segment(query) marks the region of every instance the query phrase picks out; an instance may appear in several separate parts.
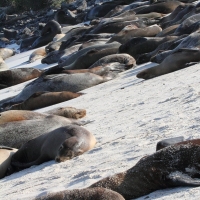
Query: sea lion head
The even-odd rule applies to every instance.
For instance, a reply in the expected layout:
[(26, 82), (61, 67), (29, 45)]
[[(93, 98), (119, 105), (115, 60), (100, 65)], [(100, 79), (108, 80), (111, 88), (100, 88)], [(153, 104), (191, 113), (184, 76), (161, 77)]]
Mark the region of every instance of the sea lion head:
[(141, 78), (146, 80), (149, 79), (156, 77), (155, 76), (155, 74), (153, 74), (146, 70), (142, 71), (136, 75), (137, 78)]
[(83, 153), (83, 152), (80, 148), (80, 142), (79, 142), (77, 137), (73, 136), (74, 137), (71, 137), (61, 144), (58, 150), (58, 152), (56, 158), (55, 157), (56, 162), (63, 162), (79, 155)]

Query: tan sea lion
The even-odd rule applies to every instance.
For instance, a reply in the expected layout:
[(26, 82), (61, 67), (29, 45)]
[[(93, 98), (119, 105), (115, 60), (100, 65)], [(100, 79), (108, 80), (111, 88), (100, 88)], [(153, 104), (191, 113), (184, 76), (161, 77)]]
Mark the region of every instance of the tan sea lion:
[(5, 86), (4, 87), (4, 88), (12, 86), (29, 80), (39, 77), (41, 75), (42, 71), (38, 69), (30, 68), (15, 68), (17, 69), (13, 69), (7, 70), (9, 69), (0, 72), (0, 84)]
[(33, 110), (41, 108), (46, 107), (63, 102), (71, 99), (76, 98), (82, 95), (82, 93), (76, 93), (67, 91), (57, 92), (47, 92), (43, 91), (45, 92), (37, 92), (32, 95), (27, 99), (21, 103), (12, 105), (10, 109), (11, 110)]
[(44, 58), (46, 55), (46, 53), (45, 48), (41, 48), (36, 50), (29, 56), (29, 62), (31, 63), (36, 61), (36, 60)]
[(68, 190), (52, 193), (35, 198), (34, 200), (73, 200), (124, 200), (124, 199), (119, 193), (103, 188), (98, 188), (98, 187), (96, 188), (77, 189), (72, 190)]
[(9, 69), (9, 68), (3, 59), (0, 57), (0, 71), (4, 71)]
[(58, 108), (45, 112), (47, 114), (54, 115), (63, 116), (63, 117), (76, 119), (83, 118), (86, 114), (86, 110), (84, 109), (79, 109), (72, 107), (62, 107)]
[(4, 177), (5, 177), (8, 167), (10, 166), (11, 158), (13, 155), (13, 154), (18, 150), (13, 148), (2, 146), (0, 146), (0, 179)]
[(7, 57), (8, 58), (14, 55), (15, 53), (12, 49), (6, 48), (0, 48), (0, 56), (4, 61)]
[(119, 193), (126, 199), (134, 199), (148, 194), (154, 191), (161, 189), (180, 186), (200, 186), (200, 181), (199, 177), (200, 173), (198, 167), (200, 163), (200, 143), (196, 144), (192, 143), (186, 144), (178, 144), (164, 148), (151, 155), (144, 157), (138, 161), (136, 165), (129, 169), (125, 171), (103, 179), (91, 185), (89, 188), (97, 187), (101, 187), (105, 188), (110, 189)]
[(54, 160), (58, 162), (63, 162), (67, 160), (71, 159), (82, 154), (87, 151), (91, 150), (96, 144), (96, 140), (92, 133), (80, 126), (74, 125), (69, 125), (62, 127), (58, 128), (48, 133), (38, 136), (24, 144), (13, 156), (11, 160), (11, 164), (17, 171), (22, 169), (27, 168), (33, 165), (38, 165), (42, 163), (50, 160)]
[(162, 75), (176, 71), (187, 67), (190, 66), (189, 63), (194, 62), (199, 62), (200, 60), (200, 50), (196, 49), (179, 49), (179, 50), (168, 56), (162, 61), (162, 63), (154, 67), (149, 68), (144, 70), (140, 72), (136, 75), (137, 78), (148, 79), (149, 79)]

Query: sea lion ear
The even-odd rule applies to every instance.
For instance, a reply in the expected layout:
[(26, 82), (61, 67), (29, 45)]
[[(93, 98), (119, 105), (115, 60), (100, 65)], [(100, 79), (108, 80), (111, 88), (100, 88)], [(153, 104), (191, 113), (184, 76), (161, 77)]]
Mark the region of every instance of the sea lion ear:
[(175, 172), (173, 173), (171, 173), (167, 176), (166, 177), (167, 182), (172, 186), (200, 186), (200, 179), (194, 179), (189, 176), (186, 174)]

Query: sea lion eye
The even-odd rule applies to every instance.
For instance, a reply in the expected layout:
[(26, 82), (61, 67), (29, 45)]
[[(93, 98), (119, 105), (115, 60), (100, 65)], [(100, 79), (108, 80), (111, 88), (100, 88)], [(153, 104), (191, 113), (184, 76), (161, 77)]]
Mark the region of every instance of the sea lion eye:
[(63, 149), (63, 145), (62, 144), (59, 148), (59, 150), (62, 150)]

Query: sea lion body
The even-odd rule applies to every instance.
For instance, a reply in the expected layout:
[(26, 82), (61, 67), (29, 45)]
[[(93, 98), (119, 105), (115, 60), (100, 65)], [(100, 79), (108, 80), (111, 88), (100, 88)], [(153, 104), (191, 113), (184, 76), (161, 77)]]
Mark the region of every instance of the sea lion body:
[(29, 56), (29, 62), (31, 63), (36, 61), (36, 60), (44, 58), (46, 55), (46, 53), (45, 48), (41, 48), (36, 50)]
[(76, 119), (83, 118), (85, 115), (86, 117), (86, 110), (84, 109), (79, 109), (72, 107), (60, 107), (62, 108), (58, 108), (45, 112), (47, 114), (54, 115), (63, 116), (63, 117)]
[(5, 177), (8, 167), (10, 166), (11, 158), (13, 155), (17, 150), (18, 149), (3, 147), (4, 146), (0, 146), (0, 179), (4, 177)]
[(127, 200), (140, 197), (148, 194), (152, 192), (157, 190), (171, 187), (182, 186), (200, 186), (199, 172), (198, 167), (200, 162), (199, 161), (200, 145), (194, 144), (182, 144), (178, 145), (175, 145), (164, 148), (149, 156), (147, 156), (139, 160), (139, 162), (133, 167), (124, 172), (105, 178), (91, 185), (90, 188), (97, 187), (103, 187), (117, 192), (121, 194)]
[(169, 73), (173, 72), (177, 70), (182, 69), (189, 66), (188, 63), (193, 62), (199, 62), (200, 60), (200, 52), (199, 50), (185, 49), (180, 49), (180, 50), (168, 56), (164, 59), (162, 63), (156, 66), (142, 71), (137, 74), (137, 78), (149, 79), (152, 78)]
[(0, 73), (0, 84), (6, 85), (5, 86), (5, 87), (9, 87), (26, 81), (39, 77), (41, 75), (42, 71), (37, 69), (31, 68), (17, 68), (15, 69), (5, 70), (1, 72)]
[[(92, 133), (82, 127), (75, 125), (69, 125), (62, 127), (58, 128), (50, 132), (37, 137), (29, 141), (22, 146), (14, 155), (11, 160), (11, 166), (14, 166), (20, 169), (24, 169), (33, 165), (37, 165), (50, 160), (55, 160), (58, 162), (62, 162), (73, 158), (82, 154), (87, 151), (92, 149), (96, 145), (96, 140)], [(26, 157), (23, 156), (26, 155)]]
[(47, 115), (43, 114), (43, 116), (38, 116), (33, 119), (17, 121), (13, 121), (1, 124), (0, 127), (0, 145), (10, 146), (11, 147), (15, 148), (19, 148), (26, 142), (36, 137), (54, 130), (57, 128), (71, 124), (82, 125), (85, 123), (74, 119), (68, 119), (64, 117), (53, 115)]
[(8, 58), (14, 55), (15, 53), (12, 49), (4, 48), (0, 48), (0, 56), (4, 61), (7, 57)]
[(75, 98), (79, 97), (82, 94), (80, 93), (75, 93), (67, 91), (64, 91), (60, 92), (39, 92), (35, 93), (23, 102), (18, 104), (13, 105), (10, 109), (13, 110), (33, 110), (41, 108), (46, 107), (63, 102)]
[(53, 193), (38, 197), (33, 200), (67, 200), (65, 199), (70, 200), (124, 200), (124, 199), (119, 193), (103, 188), (87, 188), (85, 189), (81, 189), (67, 190)]
[(163, 30), (157, 25), (153, 25), (148, 27), (142, 28), (136, 28), (132, 26), (127, 26), (118, 33), (111, 37), (111, 38), (108, 42), (108, 43), (111, 42), (116, 41), (122, 44), (123, 44), (129, 40), (134, 37), (151, 37), (155, 36)]

